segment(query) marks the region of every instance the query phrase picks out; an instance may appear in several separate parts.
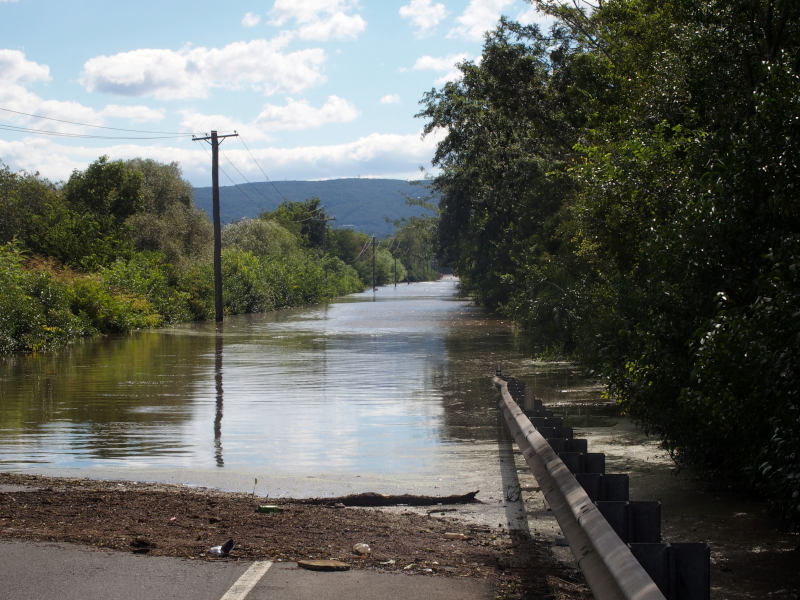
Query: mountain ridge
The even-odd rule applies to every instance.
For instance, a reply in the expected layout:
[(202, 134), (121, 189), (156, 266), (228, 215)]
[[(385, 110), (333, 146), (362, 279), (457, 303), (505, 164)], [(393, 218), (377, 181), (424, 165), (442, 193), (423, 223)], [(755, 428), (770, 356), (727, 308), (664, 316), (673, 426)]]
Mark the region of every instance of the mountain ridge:
[[(251, 183), (220, 187), (220, 218), (223, 223), (235, 222), (243, 218), (253, 218), (265, 211), (272, 211), (285, 201), (304, 201), (314, 197), (319, 198), (326, 214), (336, 219), (330, 224), (335, 228), (350, 227), (360, 232), (383, 237), (394, 233), (393, 221), (414, 216), (429, 215), (433, 213), (420, 206), (411, 206), (406, 202), (406, 198), (421, 199), (430, 197), (429, 180), (410, 181), (393, 179), (344, 178), (316, 181), (287, 180), (283, 181)], [(193, 187), (193, 195), (196, 206), (212, 215), (212, 187)]]

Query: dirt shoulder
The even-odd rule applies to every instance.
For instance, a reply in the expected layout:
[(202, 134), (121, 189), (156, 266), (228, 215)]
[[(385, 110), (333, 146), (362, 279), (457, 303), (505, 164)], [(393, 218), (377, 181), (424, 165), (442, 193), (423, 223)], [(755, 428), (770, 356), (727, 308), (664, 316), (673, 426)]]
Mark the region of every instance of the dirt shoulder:
[[(501, 598), (585, 598), (589, 594), (565, 567), (554, 560), (547, 545), (528, 539), (513, 539), (506, 532), (466, 523), (440, 512), (443, 506), (432, 506), (429, 515), (376, 508), (348, 507), (336, 502), (317, 504), (302, 500), (268, 499), (250, 495), (174, 485), (58, 478), (0, 473), (0, 537), (7, 539), (70, 542), (121, 551), (200, 560), (221, 560), (208, 553), (210, 548), (233, 538), (236, 546), (227, 559), (293, 561), (308, 559), (339, 559), (355, 568), (376, 569), (434, 576), (483, 578), (493, 582)], [(365, 558), (354, 554), (353, 545), (366, 542), (372, 550)], [(280, 506), (276, 513), (258, 513), (257, 506), (267, 503)]]

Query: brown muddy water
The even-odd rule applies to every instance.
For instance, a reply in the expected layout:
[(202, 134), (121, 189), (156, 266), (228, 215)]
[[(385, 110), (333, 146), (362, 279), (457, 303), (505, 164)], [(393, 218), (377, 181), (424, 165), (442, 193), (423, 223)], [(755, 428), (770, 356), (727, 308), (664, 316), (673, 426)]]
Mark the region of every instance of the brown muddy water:
[(444, 495), (479, 490), (483, 504), (463, 511), (465, 517), (555, 540), (558, 530), (520, 456), (515, 453), (499, 419), (492, 378), (496, 364), (528, 384), (528, 391), (566, 416), (578, 435), (589, 439), (590, 451), (607, 453), (607, 471), (631, 473), (631, 498), (663, 501), (663, 533), (667, 541), (706, 541), (712, 545), (714, 598), (790, 598), (798, 588), (798, 538), (777, 532), (760, 504), (729, 491), (713, 491), (687, 473), (679, 473), (657, 445), (601, 398), (602, 387), (566, 363), (545, 363), (530, 358), (528, 340), (514, 334), (510, 325), (456, 297), (457, 281), (445, 281), (386, 287), (307, 309), (227, 318), (222, 328), (201, 324), (86, 341), (52, 354), (10, 356), (0, 360), (0, 470), (41, 474), (181, 483), (281, 497), (330, 496), (366, 491)]

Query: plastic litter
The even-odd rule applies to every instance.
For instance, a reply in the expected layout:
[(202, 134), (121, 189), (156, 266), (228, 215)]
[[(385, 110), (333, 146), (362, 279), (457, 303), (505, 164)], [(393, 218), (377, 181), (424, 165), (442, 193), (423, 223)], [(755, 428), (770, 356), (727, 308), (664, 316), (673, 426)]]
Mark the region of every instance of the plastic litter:
[(363, 556), (367, 556), (371, 553), (371, 549), (369, 545), (365, 543), (358, 543), (353, 546), (353, 553)]
[(210, 553), (215, 556), (227, 556), (232, 550), (234, 546), (234, 540), (230, 539), (222, 545), (210, 547)]

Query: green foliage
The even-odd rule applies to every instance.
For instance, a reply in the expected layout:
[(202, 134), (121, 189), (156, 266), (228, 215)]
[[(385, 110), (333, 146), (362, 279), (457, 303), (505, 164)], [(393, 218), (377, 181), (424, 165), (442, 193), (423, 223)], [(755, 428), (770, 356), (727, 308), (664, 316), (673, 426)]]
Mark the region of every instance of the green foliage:
[(167, 262), (165, 256), (158, 252), (142, 252), (134, 254), (129, 260), (119, 259), (108, 267), (101, 269), (100, 273), (106, 288), (132, 293), (147, 300), (158, 313), (162, 323), (174, 323), (192, 320), (193, 314), (188, 305), (190, 293), (178, 289), (179, 275), (174, 265)]
[(152, 305), (144, 298), (123, 292), (109, 290), (98, 277), (85, 277), (74, 281), (68, 290), (70, 310), (85, 322), (91, 323), (100, 333), (124, 333), (134, 329), (156, 327), (162, 323), (161, 317)]
[(394, 222), (396, 232), (391, 241), (392, 254), (400, 259), (398, 268), (402, 268), (403, 276), (398, 273), (397, 280), (425, 281), (438, 279), (439, 271), (433, 267), (433, 261), (437, 254), (436, 241), (439, 220), (437, 207), (432, 204), (432, 197), (427, 199), (407, 198), (407, 204), (417, 206), (421, 206), (434, 214), (429, 216), (403, 218)]
[(226, 249), (222, 254), (223, 307), (230, 314), (238, 314), (269, 311), (275, 307), (264, 268), (262, 264), (255, 255), (250, 252), (233, 249)]
[(293, 202), (285, 201), (273, 212), (265, 212), (260, 215), (261, 219), (274, 220), (291, 232), (300, 239), (303, 246), (307, 248), (322, 248), (324, 244), (328, 218), (320, 204), (320, 198), (312, 198), (302, 202)]
[(126, 225), (129, 229), (131, 242), (137, 251), (158, 251), (164, 254), (167, 262), (182, 268), (193, 260), (209, 257), (212, 246), (212, 226), (206, 214), (196, 208), (193, 201), (191, 184), (181, 178), (180, 169), (176, 163), (163, 164), (147, 159), (136, 159), (125, 162), (125, 168), (130, 171), (141, 173), (141, 208), (126, 219)]
[(237, 248), (244, 251), (248, 251), (261, 258), (278, 257), (288, 255), (299, 248), (299, 239), (275, 220), (264, 218), (257, 219), (244, 219), (225, 226), (222, 230), (222, 244), (224, 248)]
[(535, 2), (559, 19), (550, 37), (505, 21), (487, 38), (481, 62), (462, 64), (463, 79), (427, 94), (423, 101), (426, 130), (446, 129), (435, 158), (442, 171), (434, 185), (442, 194), (439, 246), (473, 296), (532, 329), (545, 346), (559, 346), (573, 353), (608, 381), (610, 392), (630, 414), (659, 436), (677, 459), (723, 478), (742, 479), (763, 492), (789, 521), (800, 527), (798, 384), (800, 261), (798, 190), (800, 186), (800, 62), (800, 4), (784, 1), (691, 3), (613, 0), (587, 10), (582, 3)]
[(44, 272), (29, 272), (22, 268), (23, 255), (17, 244), (0, 245), (0, 349), (0, 354), (18, 351), (34, 351), (47, 350), (85, 334), (89, 326), (70, 312), (68, 304), (68, 294), (64, 286)]

